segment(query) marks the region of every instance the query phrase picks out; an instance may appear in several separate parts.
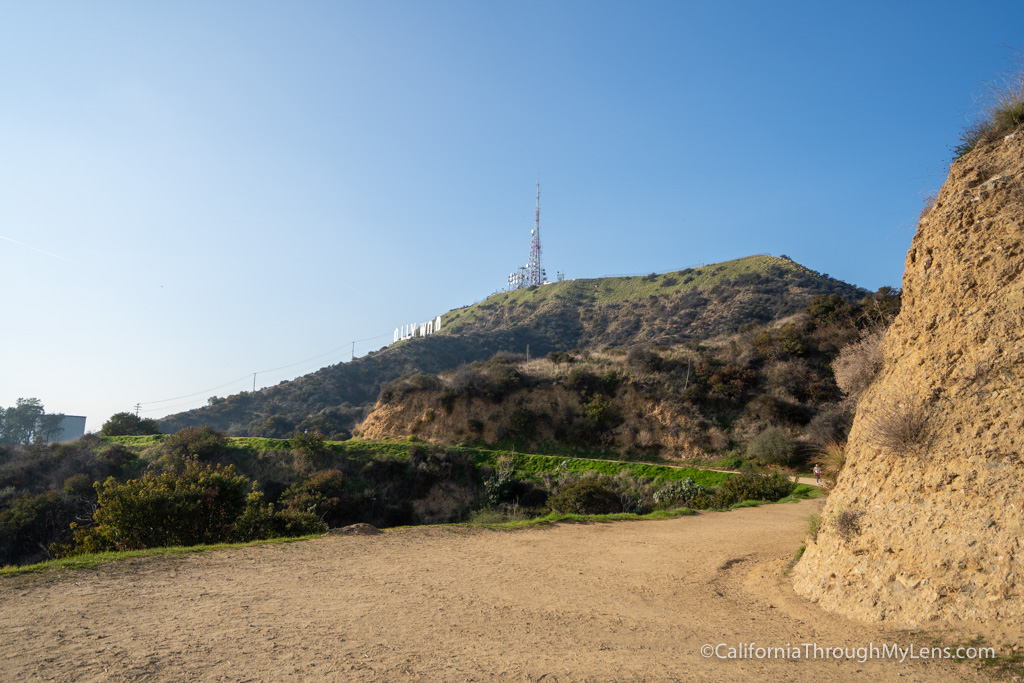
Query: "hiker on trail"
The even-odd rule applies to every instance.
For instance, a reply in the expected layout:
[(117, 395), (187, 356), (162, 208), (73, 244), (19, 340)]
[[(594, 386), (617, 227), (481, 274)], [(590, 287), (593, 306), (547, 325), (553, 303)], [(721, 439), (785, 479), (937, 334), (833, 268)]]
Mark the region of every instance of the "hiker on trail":
[(816, 484), (820, 484), (820, 476), (821, 470), (819, 465), (815, 465), (813, 469), (814, 477), (815, 475)]

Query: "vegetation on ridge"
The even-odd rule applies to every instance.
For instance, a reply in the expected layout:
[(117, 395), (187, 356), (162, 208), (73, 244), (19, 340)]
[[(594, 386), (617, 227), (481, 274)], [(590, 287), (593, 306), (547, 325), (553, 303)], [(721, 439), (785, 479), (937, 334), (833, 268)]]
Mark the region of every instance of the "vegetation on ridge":
[(762, 255), (660, 275), (568, 281), (495, 295), (480, 303), (444, 314), (441, 333), (396, 343), (350, 362), (341, 363), (258, 392), (245, 392), (224, 398), (212, 397), (206, 407), (162, 418), (161, 431), (173, 432), (184, 427), (207, 425), (234, 436), (286, 437), (296, 431), (318, 431), (335, 440), (348, 438), (354, 425), (364, 418), (378, 396), (380, 385), (412, 372), (437, 373), (489, 358), (500, 350), (542, 356), (552, 352), (645, 344), (675, 344), (683, 340), (698, 341), (733, 331), (752, 321), (769, 322), (798, 312), (819, 294), (834, 294), (848, 301), (857, 301), (868, 292), (806, 269), (787, 258)]

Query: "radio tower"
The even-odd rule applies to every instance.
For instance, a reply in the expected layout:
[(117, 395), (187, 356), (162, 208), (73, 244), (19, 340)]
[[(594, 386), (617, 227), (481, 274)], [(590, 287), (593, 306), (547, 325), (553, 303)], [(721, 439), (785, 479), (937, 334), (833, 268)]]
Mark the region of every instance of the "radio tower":
[(532, 237), (531, 250), (527, 268), (525, 287), (534, 286), (546, 283), (546, 275), (541, 263), (540, 218), (540, 184), (538, 178), (535, 217), (535, 225), (531, 233)]

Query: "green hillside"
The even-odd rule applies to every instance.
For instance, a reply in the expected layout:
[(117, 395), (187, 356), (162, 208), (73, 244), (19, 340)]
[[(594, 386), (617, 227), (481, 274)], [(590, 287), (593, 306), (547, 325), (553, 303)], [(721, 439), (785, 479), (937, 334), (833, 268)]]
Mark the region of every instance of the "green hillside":
[(623, 347), (699, 340), (736, 331), (741, 325), (780, 319), (802, 311), (812, 299), (823, 294), (836, 294), (851, 302), (861, 299), (868, 292), (810, 270), (786, 258), (761, 255), (658, 275), (574, 280), (494, 295), (475, 305), (454, 310), (443, 316), (440, 334), (402, 341), (350, 362), (338, 364), (261, 391), (212, 398), (206, 407), (164, 417), (160, 426), (166, 433), (187, 426), (207, 425), (235, 436), (285, 437), (297, 430), (317, 430), (335, 438), (346, 438), (376, 400), (381, 384), (413, 372), (436, 373), (490, 357), (500, 351), (524, 353), (528, 346), (533, 356), (578, 348)]

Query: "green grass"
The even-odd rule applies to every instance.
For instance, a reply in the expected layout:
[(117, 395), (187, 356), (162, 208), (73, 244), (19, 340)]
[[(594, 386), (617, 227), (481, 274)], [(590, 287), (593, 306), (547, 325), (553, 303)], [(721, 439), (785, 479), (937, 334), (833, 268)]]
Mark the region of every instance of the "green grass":
[[(430, 444), (406, 441), (368, 441), (352, 439), (345, 441), (327, 441), (327, 445), (334, 454), (359, 461), (375, 458), (407, 458), (411, 449), (417, 446), (429, 449), (441, 449), (468, 455), (478, 465), (495, 466), (500, 458), (514, 456), (516, 473), (524, 475), (554, 474), (560, 467), (573, 472), (591, 471), (613, 477), (625, 471), (631, 476), (665, 480), (679, 480), (690, 478), (702, 486), (718, 486), (733, 474), (693, 468), (679, 468), (647, 463), (616, 462), (579, 457), (518, 453), (507, 450), (463, 446), (439, 447)], [(229, 444), (240, 457), (246, 452), (289, 451), (293, 449), (290, 440), (255, 437), (237, 437), (229, 439)], [(121, 444), (141, 450), (159, 440), (159, 436), (127, 437), (102, 437), (107, 441)]]
[(130, 447), (134, 446), (139, 447), (147, 447), (157, 443), (167, 435), (159, 434), (158, 435), (138, 436), (99, 436), (101, 441), (109, 443), (115, 443)]
[(0, 568), (0, 576), (8, 576), (64, 570), (76, 570), (93, 568), (106, 564), (141, 557), (177, 556), (186, 554), (282, 543), (288, 543), (322, 537), (322, 534), (297, 537), (267, 539), (241, 543), (229, 543), (180, 547), (171, 547), (126, 551), (115, 551), (78, 555), (66, 558), (51, 560), (25, 566), (7, 566)]
[(614, 277), (570, 280), (538, 287), (497, 293), (479, 303), (451, 311), (443, 315), (441, 333), (456, 333), (462, 330), (476, 318), (479, 311), (495, 307), (522, 305), (538, 306), (545, 303), (561, 300), (571, 304), (586, 300), (598, 303), (617, 302), (689, 290), (709, 290), (745, 274), (764, 274), (773, 266), (788, 271), (812, 272), (802, 266), (786, 259), (765, 255), (755, 255), (749, 257), (651, 276)]
[(606, 523), (619, 521), (670, 519), (697, 514), (694, 510), (687, 508), (677, 508), (672, 510), (660, 510), (641, 515), (633, 513), (618, 513), (591, 515), (572, 514), (552, 512), (544, 516), (530, 519), (495, 523), (477, 523), (469, 522), (454, 526), (469, 526), (500, 530), (515, 530), (551, 526), (558, 523)]
[(496, 466), (500, 458), (514, 456), (513, 467), (515, 474), (539, 476), (545, 474), (554, 474), (561, 471), (580, 472), (594, 472), (605, 475), (614, 476), (624, 472), (633, 477), (642, 477), (659, 480), (681, 480), (689, 478), (701, 486), (718, 486), (734, 474), (707, 470), (671, 467), (649, 464), (605, 461), (533, 454), (512, 453), (507, 451), (494, 451), (483, 449), (457, 449), (469, 453), (477, 465)]

